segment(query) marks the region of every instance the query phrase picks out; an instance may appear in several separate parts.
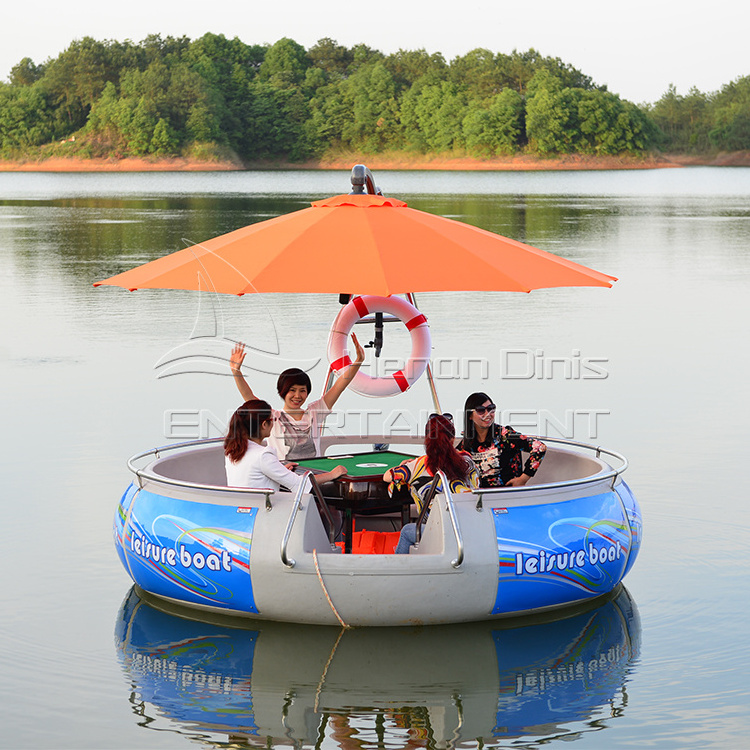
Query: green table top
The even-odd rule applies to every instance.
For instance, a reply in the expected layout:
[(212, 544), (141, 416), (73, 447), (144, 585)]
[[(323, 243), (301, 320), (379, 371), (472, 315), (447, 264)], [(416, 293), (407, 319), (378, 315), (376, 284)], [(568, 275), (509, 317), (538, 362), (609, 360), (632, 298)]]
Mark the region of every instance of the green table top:
[(347, 476), (353, 478), (381, 476), (385, 471), (398, 465), (404, 461), (415, 458), (414, 454), (406, 454), (389, 451), (373, 451), (361, 453), (300, 460), (298, 463), (300, 468), (322, 471), (329, 471), (340, 464), (347, 468)]

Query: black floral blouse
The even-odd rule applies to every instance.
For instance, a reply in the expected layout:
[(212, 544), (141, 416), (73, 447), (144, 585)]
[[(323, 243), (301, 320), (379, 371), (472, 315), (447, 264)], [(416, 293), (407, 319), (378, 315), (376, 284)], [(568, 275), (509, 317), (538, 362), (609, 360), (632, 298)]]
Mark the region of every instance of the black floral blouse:
[[(480, 443), (476, 438), (468, 440), (464, 438), (457, 448), (469, 453), (474, 462), (479, 473), (481, 487), (497, 487), (505, 485), (508, 481), (525, 473), (531, 477), (535, 474), (545, 455), (546, 445), (539, 440), (530, 438), (518, 432), (509, 426), (502, 426), (493, 424), (489, 431), (486, 440)], [(522, 451), (530, 453), (528, 459), (523, 464)]]

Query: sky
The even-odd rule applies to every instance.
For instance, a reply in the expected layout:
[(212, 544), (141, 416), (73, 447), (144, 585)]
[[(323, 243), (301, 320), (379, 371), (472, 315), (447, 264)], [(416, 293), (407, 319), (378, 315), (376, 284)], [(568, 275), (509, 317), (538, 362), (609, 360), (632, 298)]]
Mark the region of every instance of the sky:
[(750, 4), (718, 0), (708, 5), (689, 0), (679, 3), (663, 0), (632, 0), (628, 3), (610, 4), (592, 0), (513, 0), (452, 0), (400, 0), (392, 2), (312, 0), (241, 1), (227, 0), (168, 2), (161, 0), (134, 0), (120, 5), (84, 0), (64, 4), (40, 0), (28, 6), (17, 2), (4, 9), (0, 32), (0, 80), (6, 80), (12, 67), (26, 56), (38, 64), (59, 54), (74, 40), (88, 35), (98, 40), (110, 39), (139, 42), (149, 34), (197, 38), (208, 32), (239, 38), (247, 44), (272, 43), (285, 36), (308, 48), (326, 36), (347, 47), (362, 43), (387, 54), (402, 49), (441, 52), (448, 61), (475, 48), (486, 48), (497, 54), (533, 48), (545, 56), (560, 58), (623, 98), (636, 103), (655, 103), (672, 83), (682, 95), (694, 87), (707, 94), (742, 76), (750, 75), (749, 31)]

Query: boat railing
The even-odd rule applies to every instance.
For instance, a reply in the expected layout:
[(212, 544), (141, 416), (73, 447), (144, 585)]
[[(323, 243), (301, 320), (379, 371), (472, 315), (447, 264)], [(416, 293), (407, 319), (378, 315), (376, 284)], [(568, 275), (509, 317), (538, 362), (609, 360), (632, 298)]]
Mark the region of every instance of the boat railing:
[[(610, 486), (613, 488), (618, 478), (628, 467), (628, 461), (622, 454), (597, 446), (568, 439), (539, 436), (528, 436), (552, 444), (594, 452), (597, 459), (601, 460), (602, 455), (616, 459), (621, 464), (613, 468), (603, 461), (605, 469), (586, 476), (547, 482), (531, 483), (518, 487), (479, 488), (473, 491), (478, 496), (477, 507), (481, 508), (484, 496), (492, 497), (507, 493), (520, 493), (537, 491), (542, 488), (547, 489), (568, 488), (610, 480)], [(156, 472), (147, 467), (139, 468), (135, 463), (149, 457), (159, 459), (164, 454), (188, 448), (216, 445), (222, 442), (224, 438), (209, 438), (205, 439), (171, 444), (154, 448), (131, 457), (126, 464), (136, 477), (139, 485), (142, 489), (144, 480), (150, 480), (156, 482), (189, 489), (210, 490), (239, 494), (264, 495), (266, 506), (270, 510), (273, 491), (267, 488), (247, 488), (229, 487), (225, 485), (207, 484), (173, 478)], [(337, 439), (348, 444), (355, 444), (390, 439), (386, 436), (348, 436)], [(420, 438), (406, 439), (400, 435), (396, 442), (412, 443)], [(329, 448), (334, 442), (329, 438), (325, 447)]]
[(447, 508), (451, 522), (457, 545), (457, 557), (451, 561), (451, 566), (456, 569), (463, 563), (464, 555), (464, 545), (453, 500), (453, 494), (448, 484), (447, 477), (441, 470), (438, 474), (442, 480), (442, 485)]
[(298, 512), (301, 508), (302, 498), (309, 480), (313, 487), (317, 486), (314, 479), (312, 471), (307, 471), (302, 475), (302, 479), (295, 493), (291, 511), (289, 517), (284, 534), (282, 538), (280, 547), (281, 561), (289, 569), (296, 567), (296, 561), (288, 556), (287, 550), (291, 534)]
[(604, 455), (617, 459), (620, 465), (588, 476), (550, 482), (530, 483), (522, 486), (510, 487), (477, 488), (472, 492), (478, 496), (477, 509), (481, 509), (483, 496), (495, 496), (507, 493), (520, 493), (537, 491), (542, 488), (547, 489), (568, 488), (610, 480), (610, 488), (614, 487), (619, 476), (628, 468), (629, 464), (625, 456), (619, 453), (601, 447), (567, 439), (542, 436), (528, 436), (546, 443), (552, 443), (569, 447), (585, 449), (594, 452), (597, 459)]
[(446, 502), (446, 508), (448, 512), (457, 546), (457, 556), (451, 562), (452, 568), (457, 568), (463, 563), (464, 555), (464, 547), (463, 540), (453, 501), (453, 494), (450, 489), (446, 475), (443, 471), (439, 471), (433, 479), (430, 485), (416, 522), (416, 528), (415, 541), (418, 546), (421, 539), (421, 527), (424, 522), (429, 511), (430, 506), (437, 492), (438, 484), (442, 484), (443, 492)]
[(327, 502), (322, 493), (320, 486), (312, 472), (308, 472), (313, 495), (315, 496), (319, 507), (326, 519), (328, 526), (328, 535), (332, 550), (336, 547), (334, 542), (336, 533), (334, 520)]
[(328, 524), (328, 535), (331, 551), (335, 551), (336, 547), (334, 542), (335, 534), (335, 523), (329, 507), (323, 496), (319, 485), (315, 479), (313, 472), (307, 471), (302, 475), (302, 479), (296, 491), (289, 519), (281, 542), (280, 551), (282, 563), (289, 568), (295, 567), (296, 561), (288, 556), (288, 545), (291, 534), (298, 512), (301, 508), (302, 497), (309, 482), (313, 494), (317, 500)]
[(136, 476), (140, 489), (143, 489), (144, 479), (183, 488), (215, 491), (219, 489), (230, 493), (244, 495), (265, 495), (265, 506), (268, 511), (272, 508), (271, 497), (275, 491), (269, 488), (255, 488), (235, 487), (223, 485), (204, 484), (176, 479), (136, 466), (136, 462), (148, 457), (152, 457), (158, 460), (165, 453), (191, 447), (215, 444), (223, 442), (223, 438), (210, 438), (201, 440), (184, 442), (157, 447), (132, 456), (127, 463), (128, 469)]

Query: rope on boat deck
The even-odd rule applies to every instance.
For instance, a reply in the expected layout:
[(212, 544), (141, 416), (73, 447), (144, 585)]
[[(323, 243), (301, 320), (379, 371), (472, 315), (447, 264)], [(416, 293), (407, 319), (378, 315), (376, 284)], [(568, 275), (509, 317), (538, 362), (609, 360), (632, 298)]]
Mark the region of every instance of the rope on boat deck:
[(322, 577), (318, 563), (317, 550), (315, 547), (313, 550), (313, 559), (317, 575), (324, 594), (334, 614), (343, 628), (350, 629), (351, 626), (347, 625), (339, 614), (328, 592)]

